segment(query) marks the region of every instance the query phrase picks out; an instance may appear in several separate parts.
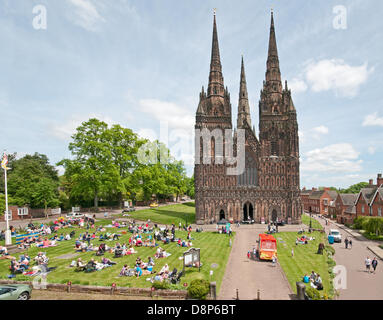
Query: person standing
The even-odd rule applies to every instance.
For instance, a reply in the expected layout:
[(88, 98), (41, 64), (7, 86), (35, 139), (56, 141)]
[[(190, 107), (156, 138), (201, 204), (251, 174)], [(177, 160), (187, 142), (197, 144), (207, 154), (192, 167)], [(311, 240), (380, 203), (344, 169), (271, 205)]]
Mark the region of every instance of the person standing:
[(249, 258), (250, 260), (251, 255), (249, 250), (247, 253), (248, 260)]
[(345, 243), (345, 248), (348, 249), (348, 247), (349, 241), (347, 237), (346, 236)]
[(275, 255), (275, 253), (272, 257), (272, 266), (275, 267), (276, 265), (277, 259)]
[(375, 275), (376, 269), (378, 262), (375, 256), (374, 258), (371, 263), (371, 264), (373, 268), (373, 272)]
[(371, 261), (369, 257), (368, 256), (365, 260), (366, 272), (370, 273)]
[(350, 239), (348, 243), (348, 244), (351, 250), (352, 248), (352, 239)]

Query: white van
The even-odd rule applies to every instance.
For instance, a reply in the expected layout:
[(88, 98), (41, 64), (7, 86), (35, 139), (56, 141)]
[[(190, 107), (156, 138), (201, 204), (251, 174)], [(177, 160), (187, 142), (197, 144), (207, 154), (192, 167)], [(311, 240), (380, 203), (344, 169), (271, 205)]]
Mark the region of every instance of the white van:
[(80, 218), (84, 218), (84, 214), (82, 214), (79, 212), (70, 212), (72, 213), (68, 213), (66, 216), (67, 219), (73, 218), (72, 219)]

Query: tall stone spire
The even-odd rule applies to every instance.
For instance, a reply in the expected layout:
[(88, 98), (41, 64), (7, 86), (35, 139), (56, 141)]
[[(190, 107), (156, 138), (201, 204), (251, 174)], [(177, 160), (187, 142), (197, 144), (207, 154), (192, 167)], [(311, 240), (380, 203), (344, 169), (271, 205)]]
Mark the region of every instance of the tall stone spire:
[(274, 99), (275, 98), (280, 98), (282, 94), (282, 89), (281, 74), (279, 64), (278, 52), (277, 47), (275, 31), (273, 12), (271, 12), (271, 22), (269, 42), (268, 54), (266, 76), (266, 85), (268, 93), (272, 95)]
[(216, 20), (216, 15), (214, 11), (213, 35), (212, 42), (211, 64), (210, 65), (209, 86), (208, 84), (207, 96), (219, 96), (224, 97), (225, 91), (223, 78), (222, 71), (222, 64), (221, 66), (219, 47)]
[(242, 128), (244, 124), (245, 120), (247, 122), (250, 128), (251, 128), (251, 122), (250, 109), (248, 99), (248, 95), (246, 79), (245, 73), (244, 62), (243, 58), (242, 56), (241, 67), (240, 85), (239, 98), (238, 109), (237, 128)]

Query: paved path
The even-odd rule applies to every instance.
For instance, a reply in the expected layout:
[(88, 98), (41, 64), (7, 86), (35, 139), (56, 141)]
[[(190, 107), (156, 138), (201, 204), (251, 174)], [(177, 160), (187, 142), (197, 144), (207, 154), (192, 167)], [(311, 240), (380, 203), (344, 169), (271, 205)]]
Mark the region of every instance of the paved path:
[[(342, 243), (337, 243), (333, 245), (336, 251), (334, 258), (337, 264), (338, 265), (345, 266), (347, 273), (346, 289), (341, 289), (339, 300), (383, 300), (383, 262), (378, 257), (378, 264), (376, 274), (370, 274), (365, 271), (364, 261), (368, 255), (371, 259), (375, 256), (368, 248), (368, 246), (376, 246), (376, 242), (368, 240), (361, 235), (352, 231), (345, 229), (339, 228), (339, 225), (330, 222), (329, 226), (325, 226), (325, 229), (328, 234), (329, 229), (336, 229), (340, 231), (342, 235)], [(352, 238), (352, 249), (345, 249), (344, 239), (347, 237)], [(323, 225), (325, 225), (323, 219), (316, 219)]]
[[(229, 300), (236, 299), (236, 289), (238, 289), (239, 300), (251, 300), (256, 299), (258, 290), (260, 290), (260, 300), (289, 300), (295, 297), (291, 290), (288, 282), (280, 266), (272, 267), (271, 263), (252, 260), (247, 258), (247, 252), (257, 246), (258, 235), (265, 232), (266, 225), (253, 225), (251, 226), (242, 226), (232, 228), (236, 235), (223, 280), (218, 298), (220, 300)], [(300, 226), (290, 226), (279, 227), (279, 232), (292, 231), (300, 230)]]

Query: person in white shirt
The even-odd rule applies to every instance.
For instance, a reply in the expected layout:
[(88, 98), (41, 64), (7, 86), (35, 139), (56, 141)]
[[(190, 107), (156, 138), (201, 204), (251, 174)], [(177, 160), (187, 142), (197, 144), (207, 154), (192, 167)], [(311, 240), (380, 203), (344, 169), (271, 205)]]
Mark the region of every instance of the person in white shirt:
[(365, 260), (365, 261), (366, 270), (369, 274), (371, 265), (371, 260), (368, 256)]

